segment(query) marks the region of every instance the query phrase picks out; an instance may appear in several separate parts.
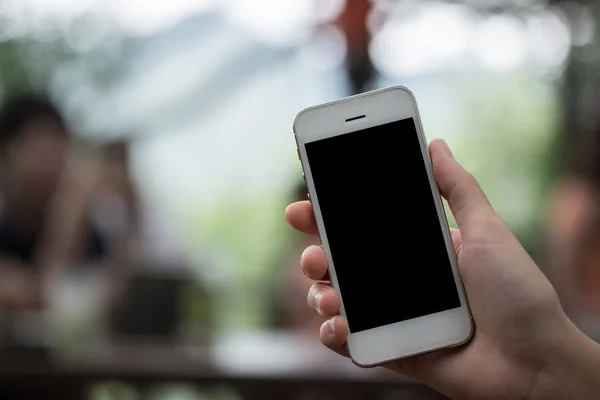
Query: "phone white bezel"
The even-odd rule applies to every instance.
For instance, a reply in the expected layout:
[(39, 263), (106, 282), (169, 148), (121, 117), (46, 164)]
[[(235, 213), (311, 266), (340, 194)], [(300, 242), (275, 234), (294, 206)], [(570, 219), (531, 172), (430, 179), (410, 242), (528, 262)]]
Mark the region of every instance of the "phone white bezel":
[[(322, 242), (327, 255), (332, 285), (338, 290), (337, 278), (319, 205), (318, 194), (315, 189), (309, 163), (306, 156), (305, 144), (314, 141), (344, 134), (408, 118), (414, 119), (422, 153), (425, 163), (439, 218), (462, 307), (351, 334), (347, 342), (348, 349), (353, 362), (362, 367), (375, 366), (395, 360), (449, 347), (454, 347), (466, 343), (473, 335), (473, 324), (467, 300), (459, 273), (445, 212), (434, 176), (416, 102), (412, 93), (406, 87), (396, 86), (358, 95), (302, 110), (296, 117), (294, 124), (294, 131), (299, 155)], [(340, 288), (342, 301), (341, 314), (345, 317), (343, 301), (343, 288)], [(349, 122), (345, 120), (364, 115), (365, 117)]]

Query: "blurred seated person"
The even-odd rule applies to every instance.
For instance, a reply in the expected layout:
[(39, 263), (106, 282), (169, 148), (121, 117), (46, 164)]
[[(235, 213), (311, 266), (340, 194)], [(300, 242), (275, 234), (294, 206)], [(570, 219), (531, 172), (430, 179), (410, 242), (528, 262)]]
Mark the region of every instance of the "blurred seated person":
[(159, 213), (143, 200), (135, 179), (132, 174), (130, 162), (131, 145), (126, 139), (112, 141), (105, 145), (103, 151), (103, 177), (92, 207), (92, 218), (105, 236), (119, 241), (123, 246), (118, 250), (123, 254), (122, 258), (142, 269), (158, 271), (169, 274), (187, 265), (188, 261), (177, 234), (167, 221)]
[(556, 288), (566, 312), (579, 328), (595, 340), (600, 341), (600, 131), (597, 131), (584, 142), (570, 164), (560, 176), (551, 193), (548, 212), (547, 239), (547, 264), (548, 276)]
[[(306, 310), (306, 296), (313, 282), (303, 274), (298, 266), (300, 257), (305, 248), (311, 245), (320, 245), (319, 240), (313, 236), (293, 231), (290, 244), (283, 260), (283, 268), (278, 276), (275, 286), (275, 294), (272, 305), (275, 310), (275, 324), (277, 328), (313, 335), (319, 332), (320, 326), (324, 319)], [(308, 200), (306, 183), (302, 181), (294, 190), (293, 201), (299, 201)]]
[(43, 283), (44, 278), (61, 271), (67, 265), (99, 263), (108, 255), (108, 243), (91, 221), (89, 209), (100, 177), (100, 170), (97, 164), (85, 162), (77, 164), (68, 162), (71, 145), (71, 136), (67, 125), (61, 114), (50, 101), (42, 96), (24, 94), (5, 99), (0, 110), (0, 174), (1, 179), (0, 240), (0, 310), (39, 310), (44, 306)]

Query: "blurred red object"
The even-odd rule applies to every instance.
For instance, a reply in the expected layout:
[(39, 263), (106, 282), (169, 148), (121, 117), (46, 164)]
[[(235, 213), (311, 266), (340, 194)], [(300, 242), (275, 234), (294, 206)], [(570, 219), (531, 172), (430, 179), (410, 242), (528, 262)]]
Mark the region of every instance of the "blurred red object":
[(357, 50), (361, 50), (369, 46), (371, 38), (369, 30), (367, 26), (367, 19), (372, 7), (370, 0), (347, 0), (345, 7), (337, 19), (334, 23), (344, 34), (348, 42), (349, 51)]
[(348, 54), (346, 61), (346, 73), (348, 77), (349, 83), (350, 94), (356, 94), (369, 90), (368, 86), (375, 76), (375, 70), (370, 58), (369, 51), (371, 36), (368, 26), (367, 21), (371, 8), (371, 2), (368, 0), (347, 0), (346, 5), (339, 17), (332, 23), (341, 30), (346, 38)]

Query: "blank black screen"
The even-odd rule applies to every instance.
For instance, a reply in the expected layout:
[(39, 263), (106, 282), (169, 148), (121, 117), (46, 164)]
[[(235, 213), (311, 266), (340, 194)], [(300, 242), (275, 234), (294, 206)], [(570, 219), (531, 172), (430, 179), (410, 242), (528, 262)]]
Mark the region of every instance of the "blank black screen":
[(459, 307), (460, 302), (426, 170), (413, 118), (410, 118), (305, 144), (311, 171), (342, 298), (351, 332), (358, 332)]

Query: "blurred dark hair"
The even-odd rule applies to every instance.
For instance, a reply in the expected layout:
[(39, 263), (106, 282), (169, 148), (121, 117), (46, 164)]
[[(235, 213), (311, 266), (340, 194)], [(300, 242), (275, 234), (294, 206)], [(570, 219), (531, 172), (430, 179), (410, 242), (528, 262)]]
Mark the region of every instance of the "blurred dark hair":
[(55, 106), (46, 96), (32, 93), (26, 93), (24, 94), (19, 94), (8, 97), (3, 101), (0, 110), (0, 149), (4, 148), (10, 143), (18, 137), (23, 127), (30, 122), (38, 118), (50, 118), (61, 127), (65, 135), (67, 134), (67, 125), (60, 111)]

